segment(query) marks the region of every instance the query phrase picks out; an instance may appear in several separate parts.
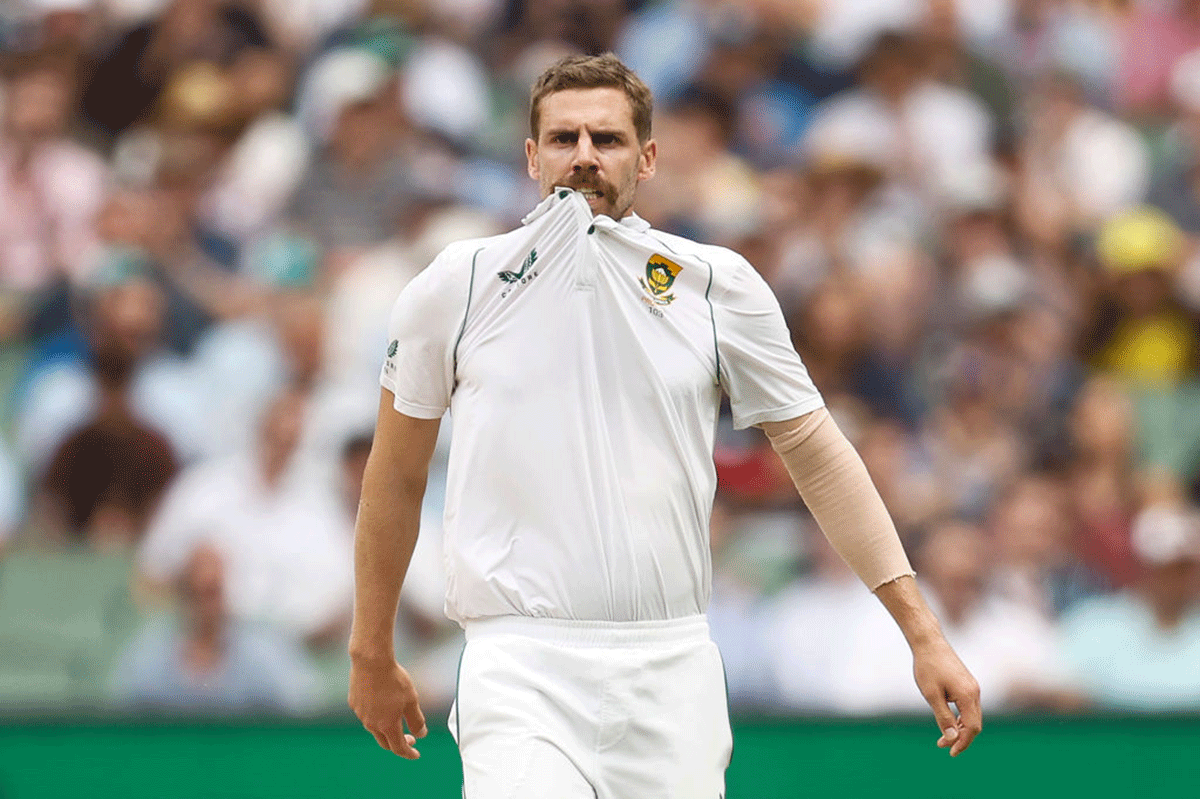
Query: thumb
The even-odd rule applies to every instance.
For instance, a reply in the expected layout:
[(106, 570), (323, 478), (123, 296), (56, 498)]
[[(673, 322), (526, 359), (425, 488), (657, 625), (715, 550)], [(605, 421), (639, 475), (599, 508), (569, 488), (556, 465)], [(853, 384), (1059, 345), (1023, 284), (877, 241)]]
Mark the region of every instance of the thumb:
[(959, 735), (957, 727), (951, 726), (943, 728), (943, 733), (937, 742), (937, 746), (944, 748), (951, 747), (956, 740), (958, 739)]

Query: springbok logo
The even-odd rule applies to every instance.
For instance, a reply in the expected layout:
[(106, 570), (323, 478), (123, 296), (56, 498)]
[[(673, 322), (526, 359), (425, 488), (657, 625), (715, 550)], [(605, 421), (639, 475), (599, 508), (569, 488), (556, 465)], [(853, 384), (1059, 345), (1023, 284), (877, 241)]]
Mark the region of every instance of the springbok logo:
[(664, 306), (670, 304), (675, 299), (675, 295), (666, 293), (671, 287), (676, 277), (682, 269), (681, 266), (660, 255), (656, 254), (651, 256), (646, 265), (646, 279), (639, 278), (639, 282), (644, 290), (648, 293), (655, 304)]

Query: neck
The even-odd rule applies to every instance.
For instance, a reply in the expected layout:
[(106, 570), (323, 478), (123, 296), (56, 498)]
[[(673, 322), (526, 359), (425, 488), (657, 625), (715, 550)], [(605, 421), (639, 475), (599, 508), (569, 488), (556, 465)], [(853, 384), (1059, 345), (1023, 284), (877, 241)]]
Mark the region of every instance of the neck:
[(185, 660), (194, 672), (205, 673), (213, 671), (220, 663), (224, 650), (221, 626), (217, 624), (207, 624), (202, 621), (191, 632), (185, 644)]

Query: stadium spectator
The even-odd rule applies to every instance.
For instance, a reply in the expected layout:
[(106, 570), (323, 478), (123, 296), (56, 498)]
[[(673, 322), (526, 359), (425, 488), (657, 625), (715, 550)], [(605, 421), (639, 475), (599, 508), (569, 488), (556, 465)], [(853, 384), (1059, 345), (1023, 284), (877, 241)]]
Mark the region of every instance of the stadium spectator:
[(238, 105), (237, 138), (226, 149), (201, 202), (201, 209), (212, 228), (234, 239), (242, 249), (256, 239), (271, 232), (280, 221), (287, 205), (307, 170), (311, 157), (311, 145), (301, 125), (287, 111), (295, 78), (293, 65), (284, 53), (263, 48), (244, 50), (229, 69), (230, 101)]
[(1130, 124), (1089, 104), (1077, 80), (1062, 72), (1043, 75), (1027, 96), (1019, 152), (1021, 162), (1020, 195), (1022, 210), (1031, 228), (1058, 227), (1060, 234), (1093, 230), (1109, 216), (1142, 201), (1149, 187), (1150, 163), (1146, 144)]
[(227, 598), (231, 613), (238, 619), (271, 624), (291, 637), (319, 644), (344, 629), (350, 612), (352, 538), (346, 527), (346, 515), (326, 470), (316, 466), (298, 450), (307, 400), (297, 389), (285, 389), (274, 399), (261, 420), (256, 441), (246, 451), (200, 463), (183, 472), (169, 490), (153, 520), (137, 556), (140, 571), (150, 593), (165, 593), (197, 543), (208, 541), (223, 555), (227, 571)]
[(1136, 569), (1130, 542), (1130, 526), (1137, 500), (1133, 459), (1136, 436), (1132, 402), (1111, 378), (1092, 377), (1078, 394), (1069, 421), (1072, 455), (1070, 463), (1071, 510), (1080, 523), (1077, 550), (1083, 560), (1113, 588), (1121, 588), (1129, 584)]
[(1089, 599), (1072, 610), (1063, 620), (1064, 655), (1071, 665), (1080, 688), (1091, 701), (1104, 708), (1124, 710), (1195, 710), (1200, 707), (1200, 529), (1194, 508), (1151, 505), (1140, 512), (1134, 523), (1132, 540), (1141, 570), (1137, 583), (1120, 593)]
[(895, 419), (881, 418), (863, 420), (854, 442), (861, 454), (870, 474), (896, 524), (902, 539), (909, 543), (914, 533), (945, 513), (947, 498), (928, 458), (928, 453), (920, 444), (919, 438)]
[(1080, 601), (1103, 590), (1107, 586), (1075, 555), (1076, 535), (1075, 518), (1069, 506), (1067, 483), (1058, 474), (1030, 472), (1020, 475), (1000, 492), (987, 514), (987, 531), (991, 537), (996, 559), (993, 575), (994, 588), (1007, 599), (1051, 622)]
[(166, 437), (142, 423), (130, 405), (130, 387), (135, 363), (118, 352), (100, 351), (94, 355), (94, 372), (99, 396), (98, 407), (92, 419), (67, 437), (51, 459), (35, 502), (36, 513), (32, 523), (41, 537), (66, 542), (84, 542), (97, 548), (129, 548), (140, 539), (161, 495), (177, 470), (177, 460)]
[[(933, 524), (916, 550), (919, 573), (946, 635), (979, 679), (984, 708), (1012, 710), (1035, 706), (1071, 706), (1075, 700), (1066, 687), (1065, 669), (1058, 658), (1053, 628), (1039, 616), (992, 593), (986, 584), (988, 556), (985, 535), (974, 525), (952, 520)], [(784, 693), (796, 707), (814, 706), (842, 713), (867, 714), (921, 711), (924, 699), (911, 687), (903, 637), (889, 631), (888, 618), (861, 596), (829, 557), (822, 580), (786, 593), (777, 608), (778, 618), (771, 637), (780, 643), (772, 659)], [(806, 663), (801, 674), (788, 677), (786, 664)]]
[(25, 462), (40, 475), (65, 438), (103, 410), (106, 389), (122, 394), (131, 415), (168, 441), (175, 457), (184, 461), (198, 452), (204, 431), (203, 411), (188, 363), (161, 346), (166, 311), (164, 294), (149, 276), (144, 262), (134, 253), (113, 253), (93, 276), (76, 315), (76, 335), (59, 342), (59, 349), (47, 348), (39, 360), (30, 364), (17, 406), (15, 424), (15, 444)]
[(222, 0), (171, 0), (160, 13), (125, 30), (118, 31), (102, 48), (95, 68), (83, 92), (81, 106), (84, 115), (98, 131), (110, 137), (115, 137), (133, 125), (150, 119), (167, 84), (176, 71), (198, 62), (226, 66), (244, 49), (269, 45), (261, 22), (247, 5)]
[(1182, 233), (1170, 218), (1156, 209), (1140, 208), (1114, 217), (1100, 229), (1097, 241), (1098, 256), (1106, 271), (1102, 309), (1095, 337), (1097, 366), (1137, 386), (1176, 386), (1194, 370), (1200, 345), (1195, 328), (1195, 321), (1179, 303), (1174, 286), (1174, 275), (1179, 266), (1184, 244)]
[(96, 244), (94, 223), (106, 193), (109, 169), (102, 159), (91, 150), (75, 142), (66, 134), (75, 90), (70, 73), (58, 62), (33, 54), (18, 62), (5, 82), (4, 122), (0, 142), (0, 283), (5, 298), (0, 308), (0, 340), (10, 341), (32, 323), (35, 332), (50, 322), (38, 320), (37, 315), (65, 316), (65, 285), (84, 282)]
[(880, 35), (859, 66), (860, 88), (849, 90), (817, 106), (808, 136), (810, 141), (837, 136), (839, 128), (852, 124), (876, 129), (890, 175), (910, 182), (937, 198), (957, 173), (987, 159), (994, 133), (994, 123), (987, 108), (974, 94), (930, 78), (918, 39), (904, 33), (890, 32)]
[[(230, 614), (258, 618), (286, 636), (312, 637), (328, 678), (343, 616), (358, 445), (342, 446), (369, 429), (389, 310), (398, 291), (451, 240), (486, 236), (513, 224), (537, 200), (513, 145), (525, 136), (529, 82), (562, 54), (615, 48), (654, 88), (662, 156), (638, 211), (660, 229), (734, 247), (759, 269), (782, 303), (794, 340), (841, 426), (856, 444), (907, 544), (934, 528), (929, 584), (979, 582), (989, 590), (946, 624), (973, 647), (970, 631), (1011, 611), (1014, 631), (1081, 619), (1149, 648), (1187, 639), (1187, 616), (1168, 632), (1154, 621), (1146, 591), (1168, 594), (1185, 567), (1148, 566), (1130, 529), (1139, 508), (1200, 498), (1200, 53), (1199, 0), (862, 0), (704, 0), (568, 2), (354, 0), (40, 0), (0, 9), (0, 428), (12, 451), (0, 454), (0, 551), (64, 540), (141, 549), (142, 566), (169, 587), (197, 541), (213, 535), (224, 557)], [(819, 673), (873, 657), (878, 609), (803, 536), (809, 521), (762, 436), (733, 432), (727, 409), (718, 426), (713, 631), (726, 645), (732, 697), (756, 708), (859, 713), (920, 700), (892, 692), (887, 674), (860, 677), (870, 695), (852, 696)], [(440, 524), (446, 440), (440, 442), (397, 640), (427, 699), (450, 702), (460, 641), (442, 619)], [(1126, 683), (1168, 684), (1150, 655), (1121, 665)], [(959, 516), (987, 530), (942, 535), (939, 520)], [(1124, 709), (1159, 707), (1162, 698), (1121, 695)]]
[(286, 213), (313, 234), (319, 244), (326, 249), (357, 255), (374, 243), (386, 239), (399, 222), (407, 200), (406, 158), (403, 146), (405, 123), (396, 104), (393, 72), (382, 58), (364, 50), (346, 48), (329, 52), (311, 70), (301, 96), (302, 106), (322, 145), (300, 183)]
[(227, 606), (225, 561), (217, 549), (201, 543), (188, 555), (179, 578), (179, 609), (172, 617), (150, 620), (120, 655), (112, 676), (112, 690), (118, 704), (128, 709), (160, 713), (219, 714), (262, 712), (305, 714), (315, 710), (316, 678), (301, 648), (270, 630), (233, 618)]
[[(813, 524), (805, 529), (809, 570), (782, 590), (760, 611), (762, 662), (769, 674), (767, 686), (774, 705), (792, 712), (854, 714), (919, 709), (905, 688), (897, 698), (885, 695), (898, 687), (891, 682), (880, 692), (874, 689), (875, 675), (862, 685), (855, 681), (863, 672), (847, 673), (847, 669), (870, 669), (871, 665), (855, 666), (872, 645), (880, 647), (880, 636), (886, 636), (890, 620), (866, 590)], [(870, 695), (861, 695), (862, 688), (868, 688)], [(903, 640), (890, 642), (904, 647)], [(903, 707), (896, 706), (903, 696)], [(877, 663), (873, 655), (868, 663)]]

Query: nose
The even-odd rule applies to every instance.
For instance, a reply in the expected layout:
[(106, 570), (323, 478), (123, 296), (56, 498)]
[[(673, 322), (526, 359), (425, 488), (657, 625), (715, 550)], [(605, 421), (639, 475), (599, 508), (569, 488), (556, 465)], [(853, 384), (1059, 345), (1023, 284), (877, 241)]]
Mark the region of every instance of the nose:
[(572, 170), (576, 172), (589, 171), (594, 172), (598, 170), (598, 153), (589, 135), (585, 131), (578, 138), (572, 161)]

